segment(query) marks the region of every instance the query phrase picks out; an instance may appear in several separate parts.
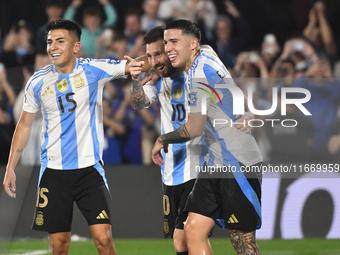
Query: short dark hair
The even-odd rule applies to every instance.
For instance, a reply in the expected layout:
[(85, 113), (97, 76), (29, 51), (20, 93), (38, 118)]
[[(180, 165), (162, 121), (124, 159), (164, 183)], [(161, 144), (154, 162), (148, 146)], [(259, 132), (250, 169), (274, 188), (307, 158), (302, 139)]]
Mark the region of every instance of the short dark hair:
[(178, 19), (166, 25), (166, 26), (164, 30), (173, 29), (177, 29), (181, 30), (183, 34), (192, 35), (200, 42), (201, 40), (201, 32), (197, 25), (193, 22), (189, 20), (179, 19)]
[(99, 9), (95, 6), (91, 6), (87, 8), (86, 8), (83, 13), (83, 18), (85, 18), (87, 16), (95, 16), (99, 18), (100, 20), (101, 18), (101, 14), (102, 14), (100, 10), (101, 9)]
[(165, 26), (157, 26), (151, 29), (144, 35), (143, 40), (143, 45), (150, 44), (156, 42), (160, 40), (163, 41), (164, 36), (164, 32)]
[(70, 20), (65, 19), (61, 19), (59, 20), (55, 20), (48, 24), (45, 31), (47, 33), (52, 30), (64, 29), (65, 30), (69, 31), (69, 33), (72, 33), (76, 35), (78, 40), (80, 41), (82, 30), (81, 32), (81, 27), (76, 23)]

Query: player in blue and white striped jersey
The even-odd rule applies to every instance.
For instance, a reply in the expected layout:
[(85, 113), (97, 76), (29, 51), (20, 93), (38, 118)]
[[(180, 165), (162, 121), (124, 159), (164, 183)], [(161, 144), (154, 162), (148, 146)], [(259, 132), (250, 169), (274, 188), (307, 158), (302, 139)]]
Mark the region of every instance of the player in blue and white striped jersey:
[[(248, 167), (262, 162), (261, 153), (254, 139), (251, 135), (240, 131), (232, 125), (215, 125), (215, 120), (237, 120), (233, 112), (233, 98), (230, 90), (235, 86), (229, 74), (217, 56), (209, 55), (202, 53), (199, 46), (200, 32), (196, 24), (188, 20), (176, 20), (166, 26), (164, 34), (165, 51), (168, 55), (173, 66), (185, 68), (186, 76), (186, 88), (188, 92), (188, 98), (190, 109), (187, 122), (177, 130), (160, 136), (157, 140), (152, 152), (153, 161), (159, 165), (164, 163), (160, 150), (167, 150), (168, 144), (174, 144), (187, 141), (204, 133), (204, 140), (200, 143), (209, 147), (209, 164), (214, 171), (223, 173), (216, 175), (205, 174), (206, 169), (199, 174), (192, 192), (189, 197), (185, 210), (189, 212), (185, 228), (185, 232), (188, 244), (189, 252), (193, 254), (212, 254), (212, 250), (208, 240), (208, 234), (218, 219), (223, 218), (229, 232), (233, 246), (239, 255), (246, 250), (252, 254), (260, 254), (259, 250), (255, 240), (255, 231), (261, 224), (261, 185), (260, 176), (244, 174), (241, 167)], [(219, 93), (215, 89), (215, 84), (224, 84), (223, 88), (219, 89)], [(212, 97), (207, 96), (205, 106), (200, 97), (204, 98), (205, 93)], [(219, 168), (226, 169), (225, 171), (219, 171)], [(203, 88), (198, 86), (204, 84)]]
[[(139, 78), (140, 70), (138, 67), (142, 64), (131, 61), (130, 66), (132, 75), (136, 75), (132, 85), (131, 102), (135, 109), (142, 109), (150, 106), (154, 101), (159, 100), (161, 116), (161, 132), (164, 134), (175, 130), (184, 124), (188, 119), (188, 110), (187, 92), (184, 85), (185, 79), (183, 72), (185, 68), (174, 68), (164, 50), (163, 37), (164, 27), (160, 26), (152, 29), (144, 36), (143, 40), (146, 47), (149, 62), (153, 68), (145, 76), (153, 77), (154, 72), (161, 76), (153, 85), (146, 84), (143, 87)], [(208, 152), (200, 144), (201, 138), (197, 137), (189, 142), (169, 145), (167, 154), (162, 150), (162, 155), (164, 159), (164, 163), (161, 168), (163, 187), (164, 230), (165, 238), (173, 237), (176, 253), (184, 255), (187, 250), (186, 241), (183, 229), (184, 223), (187, 217), (187, 213), (183, 212), (187, 198), (192, 189), (196, 176), (194, 173), (196, 165), (203, 165), (204, 157)], [(203, 46), (201, 51), (208, 55), (215, 55), (214, 51), (208, 46)], [(190, 150), (194, 148), (194, 153)]]
[[(183, 72), (183, 68), (173, 68), (167, 55), (165, 54), (163, 40), (164, 27), (159, 26), (150, 30), (143, 38), (143, 42), (146, 46), (146, 50), (149, 62), (153, 68), (146, 74), (151, 76), (155, 73), (161, 76), (152, 86), (147, 84), (142, 87), (141, 81), (139, 77), (141, 63), (130, 61), (130, 70), (132, 77), (132, 87), (131, 100), (132, 106), (136, 109), (141, 109), (149, 107), (154, 101), (159, 100), (161, 119), (161, 132), (164, 134), (175, 130), (184, 124), (187, 120), (188, 111), (187, 96), (184, 86), (185, 82), (185, 78)], [(174, 238), (174, 245), (175, 249), (178, 254), (185, 254), (187, 250), (186, 242), (183, 228), (188, 214), (183, 212), (185, 204), (194, 184), (196, 176), (190, 175), (190, 167), (199, 164), (203, 164), (206, 151), (202, 151), (194, 154), (195, 156), (190, 157), (190, 151), (191, 147), (189, 143), (171, 144), (168, 149), (168, 153), (163, 153), (165, 160), (165, 164), (161, 166), (161, 170), (163, 186), (164, 231), (164, 238)], [(201, 145), (197, 148), (201, 149)]]
[(53, 64), (37, 71), (29, 80), (26, 86), (23, 110), (14, 135), (4, 182), (5, 190), (9, 196), (15, 197), (15, 168), (29, 137), (31, 126), (37, 112), (41, 110), (43, 114), (43, 126), (41, 136), (41, 166), (35, 218), (32, 229), (48, 231), (52, 250), (52, 254), (66, 253), (70, 244), (73, 203), (76, 202), (87, 221), (99, 254), (117, 254), (112, 241), (110, 215), (110, 195), (106, 181), (102, 161), (103, 126), (102, 121), (102, 94), (105, 83), (111, 79), (124, 78), (129, 71), (125, 61), (77, 59), (76, 54), (81, 48), (80, 40), (81, 30), (78, 24), (68, 20), (57, 20), (50, 23), (47, 27), (47, 52)]

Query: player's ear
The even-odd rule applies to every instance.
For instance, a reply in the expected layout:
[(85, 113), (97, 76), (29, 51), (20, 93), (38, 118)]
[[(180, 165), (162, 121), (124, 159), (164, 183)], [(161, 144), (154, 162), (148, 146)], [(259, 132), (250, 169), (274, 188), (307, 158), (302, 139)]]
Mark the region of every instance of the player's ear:
[(197, 38), (193, 38), (191, 41), (191, 48), (192, 50), (197, 48), (198, 46), (198, 42)]
[(74, 45), (73, 53), (76, 54), (78, 53), (81, 47), (81, 44), (78, 40)]

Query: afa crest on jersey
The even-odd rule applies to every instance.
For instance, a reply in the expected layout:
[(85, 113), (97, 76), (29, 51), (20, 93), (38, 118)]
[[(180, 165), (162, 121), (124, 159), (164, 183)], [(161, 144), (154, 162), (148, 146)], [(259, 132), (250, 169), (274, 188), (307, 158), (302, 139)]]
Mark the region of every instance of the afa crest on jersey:
[(74, 86), (77, 88), (83, 87), (85, 85), (85, 81), (84, 80), (80, 75), (76, 75), (74, 78)]
[(63, 80), (58, 81), (57, 86), (58, 90), (63, 93), (65, 93), (67, 91), (68, 87), (68, 85), (66, 79), (61, 79)]
[(174, 91), (174, 97), (176, 100), (180, 100), (182, 96), (182, 88), (176, 88)]

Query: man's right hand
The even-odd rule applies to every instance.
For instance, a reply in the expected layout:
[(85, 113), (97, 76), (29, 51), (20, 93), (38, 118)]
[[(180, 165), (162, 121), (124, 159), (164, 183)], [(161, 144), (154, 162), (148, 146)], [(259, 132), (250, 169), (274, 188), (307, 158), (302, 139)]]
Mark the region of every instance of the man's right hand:
[(15, 194), (16, 188), (16, 176), (14, 172), (15, 171), (9, 171), (7, 170), (5, 175), (3, 184), (4, 186), (5, 191), (10, 197), (15, 198), (16, 198), (16, 192)]
[(124, 58), (129, 61), (128, 66), (132, 79), (134, 80), (138, 80), (142, 70), (142, 67), (144, 63), (144, 61), (139, 61), (139, 62), (126, 55), (125, 54)]

